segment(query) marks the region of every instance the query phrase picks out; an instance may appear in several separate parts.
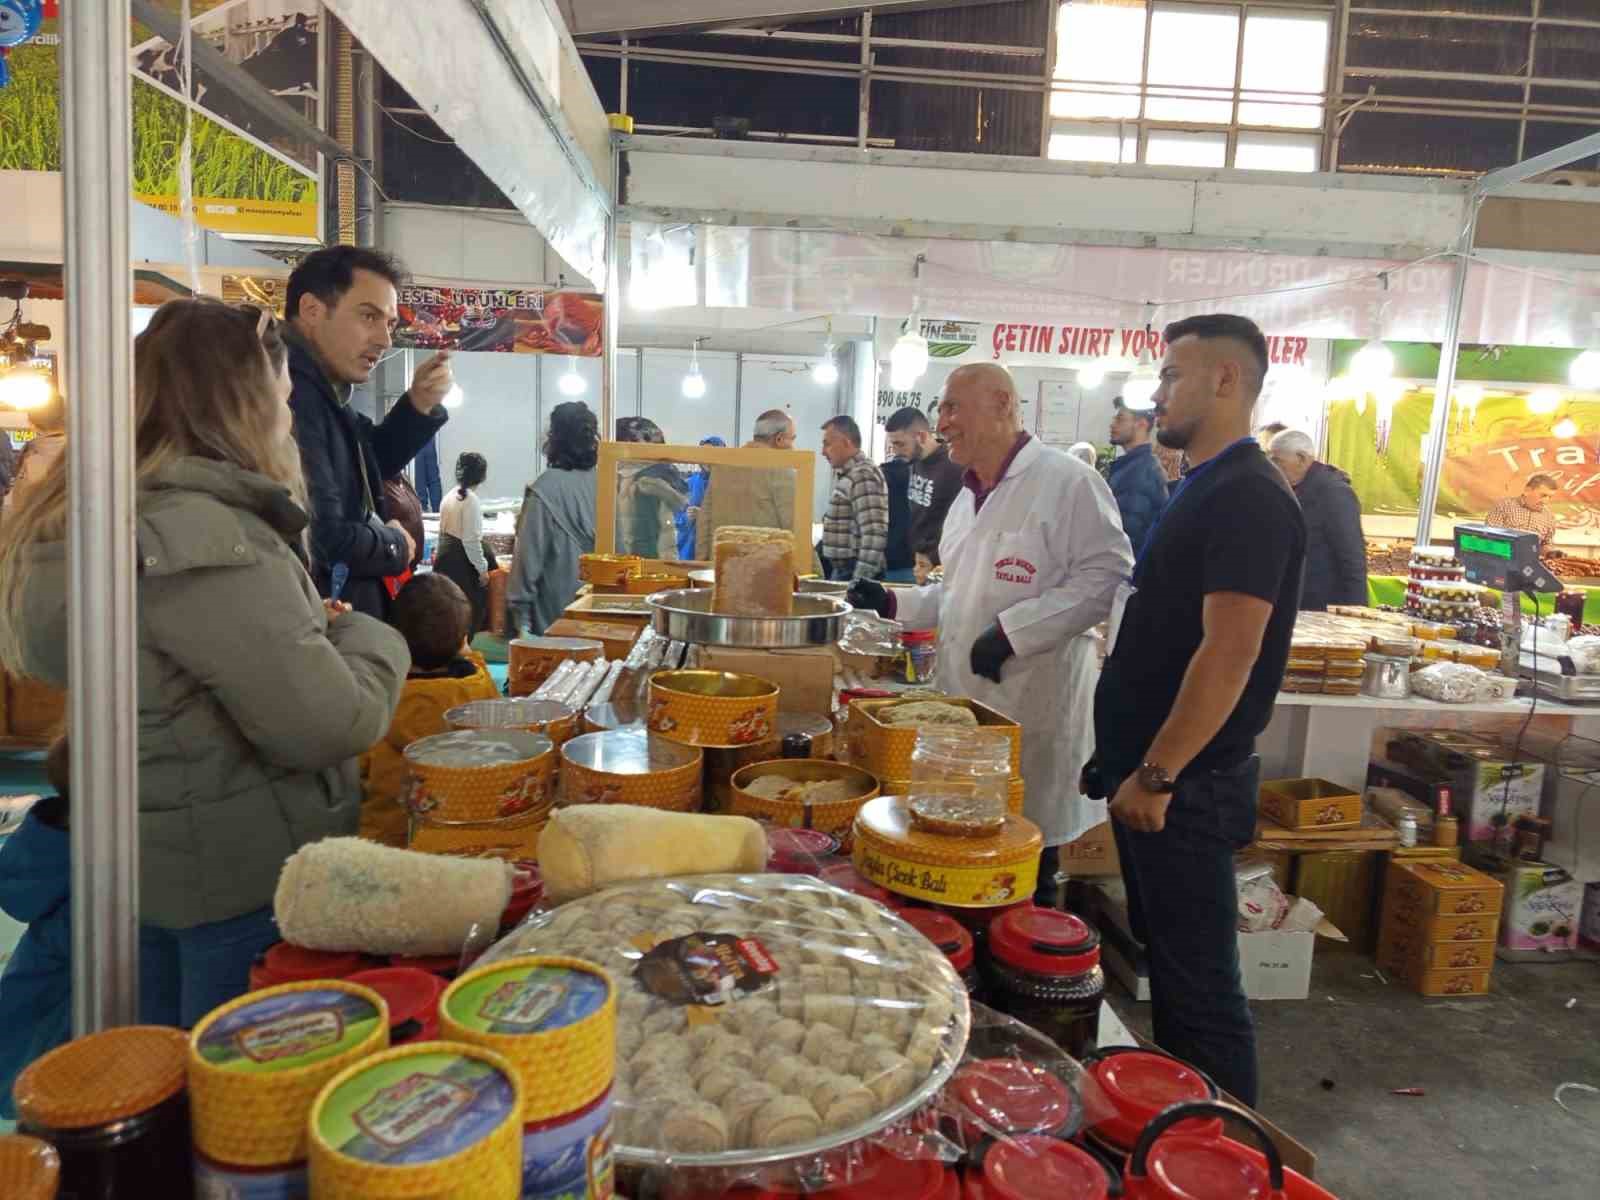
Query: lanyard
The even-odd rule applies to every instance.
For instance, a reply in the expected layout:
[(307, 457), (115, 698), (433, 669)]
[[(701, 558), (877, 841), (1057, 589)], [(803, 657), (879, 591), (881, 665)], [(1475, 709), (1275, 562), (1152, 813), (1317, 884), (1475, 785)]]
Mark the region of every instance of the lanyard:
[(1191, 469), (1181, 478), (1173, 489), (1166, 504), (1151, 527), (1142, 546), (1137, 553), (1135, 574), (1154, 542), (1157, 532), (1165, 518), (1175, 507), (1179, 499), (1192, 482), (1237, 448), (1246, 444), (1256, 445), (1254, 436), (1247, 436), (1239, 439), (1229, 445), (1216, 455)]

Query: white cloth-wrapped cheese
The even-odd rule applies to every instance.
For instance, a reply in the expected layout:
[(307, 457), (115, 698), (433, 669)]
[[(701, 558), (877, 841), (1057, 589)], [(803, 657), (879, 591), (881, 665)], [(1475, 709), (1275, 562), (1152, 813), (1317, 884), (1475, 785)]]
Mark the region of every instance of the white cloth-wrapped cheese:
[(760, 871), (766, 869), (767, 841), (759, 824), (749, 818), (668, 812), (628, 805), (583, 804), (557, 810), (539, 839), (539, 861), (547, 899), (558, 904), (616, 882), (691, 874)]
[(357, 951), (374, 955), (422, 956), (460, 953), (472, 937), (493, 939), (512, 893), (513, 868), (503, 860), (448, 857), (396, 849), (357, 837), (327, 839), (304, 846), (285, 862), (274, 898), (275, 917), (285, 940), (305, 948), (328, 951)]

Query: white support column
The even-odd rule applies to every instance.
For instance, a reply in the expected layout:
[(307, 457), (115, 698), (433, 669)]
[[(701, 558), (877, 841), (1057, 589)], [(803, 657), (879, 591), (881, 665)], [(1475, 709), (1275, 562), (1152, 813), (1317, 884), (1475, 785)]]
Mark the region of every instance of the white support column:
[[(618, 371), (616, 357), (622, 301), (619, 266), (617, 258), (619, 216), (614, 202), (606, 215), (606, 224), (604, 277), (600, 282), (603, 292), (603, 321), (604, 325), (601, 396), (599, 419), (601, 440), (610, 440), (615, 434)], [(617, 133), (612, 133), (610, 143), (610, 185), (612, 198), (620, 195), (621, 173), (620, 169), (621, 151)]]
[(130, 0), (108, 0), (104, 3), (62, 5), (61, 46), (66, 325), (65, 366), (69, 420), (69, 632), (72, 811), (71, 829), (72, 1011), (75, 1036), (137, 1021), (139, 840), (137, 791), (136, 588), (130, 260), (130, 88), (127, 51)]
[(1467, 279), (1471, 264), (1471, 252), (1482, 197), (1476, 195), (1470, 198), (1467, 222), (1458, 240), (1450, 298), (1442, 339), (1429, 429), (1425, 443), (1426, 449), (1423, 484), (1420, 497), (1416, 545), (1427, 546), (1432, 542), (1432, 524), (1447, 443), (1450, 400), (1455, 381)]

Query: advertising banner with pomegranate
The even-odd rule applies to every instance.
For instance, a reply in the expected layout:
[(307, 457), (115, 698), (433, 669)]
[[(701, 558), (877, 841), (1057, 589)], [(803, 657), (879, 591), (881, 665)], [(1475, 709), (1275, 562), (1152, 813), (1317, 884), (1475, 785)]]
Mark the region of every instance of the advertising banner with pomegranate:
[(396, 346), (422, 349), (531, 354), (561, 354), (582, 357), (601, 357), (603, 333), (603, 300), (599, 294), (544, 285), (497, 287), (407, 285), (399, 291), (399, 322), (393, 337)]

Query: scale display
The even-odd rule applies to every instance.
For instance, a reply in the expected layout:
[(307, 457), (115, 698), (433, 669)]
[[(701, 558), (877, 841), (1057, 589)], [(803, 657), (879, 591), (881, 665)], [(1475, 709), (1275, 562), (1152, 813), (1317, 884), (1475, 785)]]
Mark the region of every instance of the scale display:
[(1462, 564), (1468, 581), (1498, 590), (1543, 594), (1559, 592), (1563, 588), (1552, 572), (1539, 558), (1540, 540), (1536, 533), (1504, 529), (1483, 525), (1457, 525), (1454, 532), (1456, 556)]

